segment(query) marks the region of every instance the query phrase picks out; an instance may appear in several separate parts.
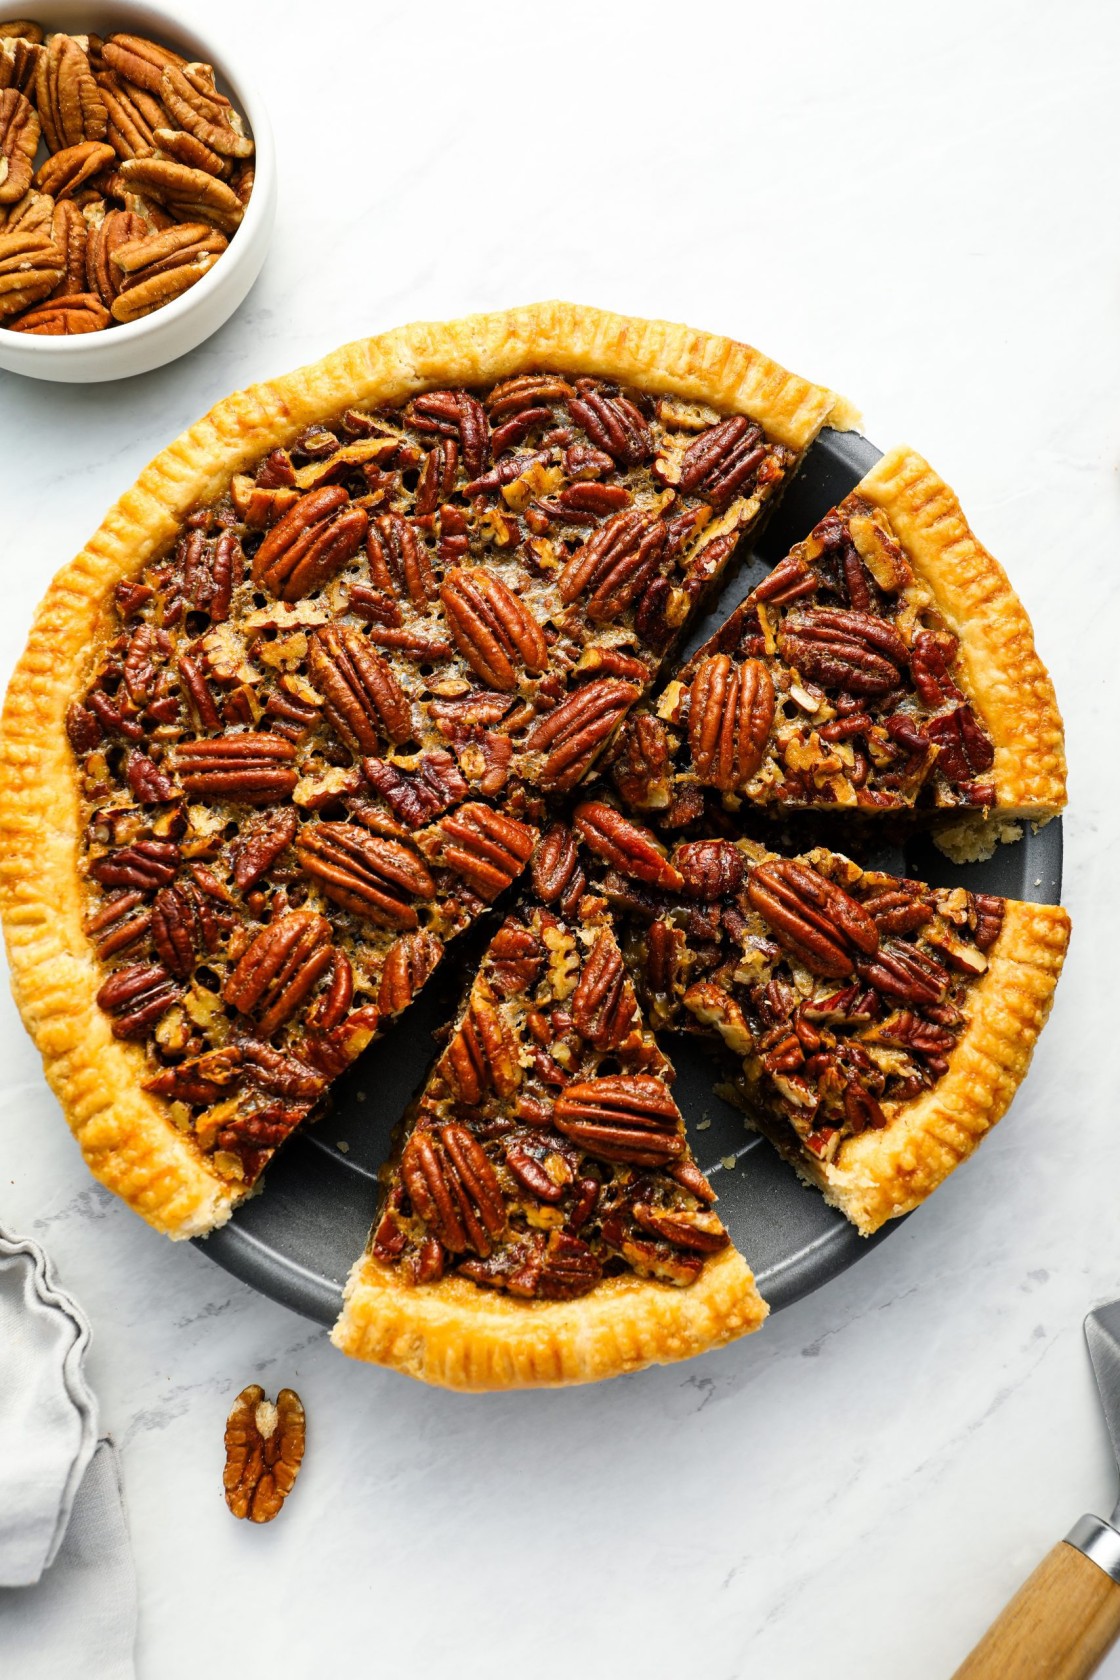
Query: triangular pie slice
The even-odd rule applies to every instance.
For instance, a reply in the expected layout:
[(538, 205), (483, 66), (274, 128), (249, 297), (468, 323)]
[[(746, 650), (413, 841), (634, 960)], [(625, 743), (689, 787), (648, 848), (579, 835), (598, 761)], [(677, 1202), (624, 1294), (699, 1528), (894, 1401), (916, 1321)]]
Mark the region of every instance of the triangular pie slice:
[(1050, 680), (1035, 650), (1030, 622), (1000, 566), (973, 535), (951, 490), (917, 453), (894, 449), (772, 570), (642, 714), (631, 718), (617, 747), (614, 781), (626, 804), (676, 831), (697, 823), (712, 803), (734, 812), (747, 805), (776, 813), (811, 808), (849, 814), (921, 809), (936, 820), (938, 844), (959, 860), (986, 856), (1025, 821), (1043, 824), (1066, 803), (1063, 730)]
[(333, 1340), (344, 1352), (449, 1387), (484, 1389), (587, 1381), (695, 1354), (758, 1328), (767, 1313), (748, 1268), (713, 1210), (714, 1194), (692, 1157), (671, 1088), (673, 1068), (642, 1020), (604, 902), (588, 894), (570, 833), (558, 825), (543, 842), (533, 873), (544, 903), (526, 903), (508, 916), (485, 952), (448, 1042), (402, 1126), (394, 1155), (382, 1172), (383, 1200), (367, 1253), (354, 1268)]
[(574, 820), (608, 901), (628, 925), (621, 943), (651, 1026), (700, 1031), (722, 1039), (737, 1063), (730, 1086), (755, 1126), (866, 1235), (920, 1204), (1002, 1117), (1024, 1075), (1048, 1012), (1069, 939), (1069, 918), (1063, 908), (944, 888), (861, 868), (842, 854), (821, 847), (796, 858), (779, 857), (753, 841), (717, 839), (681, 842), (668, 853), (652, 832), (600, 800), (577, 807)]
[(593, 763), (730, 557), (836, 406), (836, 399), (744, 346), (677, 327), (548, 304), (444, 325), (421, 324), (347, 347), (313, 367), (227, 399), (155, 460), (49, 592), (6, 699), (0, 791), (0, 887), (17, 999), (92, 1171), (159, 1228), (181, 1237), (219, 1225), (347, 1061), (407, 1003), (446, 947), (525, 867), (547, 801), (564, 796)]

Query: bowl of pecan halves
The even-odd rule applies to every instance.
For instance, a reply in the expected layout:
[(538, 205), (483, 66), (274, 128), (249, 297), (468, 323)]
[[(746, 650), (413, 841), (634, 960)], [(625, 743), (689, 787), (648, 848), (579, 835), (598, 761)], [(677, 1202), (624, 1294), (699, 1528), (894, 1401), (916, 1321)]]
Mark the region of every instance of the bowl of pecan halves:
[(155, 368), (191, 350), (222, 325), (243, 300), (263, 265), (275, 212), (275, 172), (270, 130), (256, 94), (229, 61), (167, 14), (145, 5), (85, 6), (61, 2), (37, 17), (0, 19), (0, 368), (54, 381), (91, 382), (128, 376)]

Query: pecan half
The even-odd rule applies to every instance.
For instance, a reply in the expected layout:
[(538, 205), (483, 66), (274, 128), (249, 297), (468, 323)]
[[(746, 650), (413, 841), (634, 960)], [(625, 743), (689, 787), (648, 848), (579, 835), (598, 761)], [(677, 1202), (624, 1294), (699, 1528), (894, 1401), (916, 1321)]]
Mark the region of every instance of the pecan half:
[(453, 1253), (472, 1251), (485, 1260), (506, 1225), (505, 1209), (496, 1172), (476, 1138), (462, 1125), (447, 1124), (434, 1131), (415, 1131), (404, 1148), (400, 1172), (415, 1211), (444, 1246)]
[(574, 394), (572, 386), (557, 375), (529, 373), (501, 380), (494, 386), (487, 400), (487, 407), (491, 421), (525, 409), (564, 401)]
[(305, 909), (288, 912), (263, 929), (249, 945), (224, 986), (222, 997), (243, 1015), (256, 1015), (260, 1033), (266, 1038), (298, 1011), (307, 996), (333, 963), (330, 923), (313, 911)]
[(111, 304), (114, 320), (125, 322), (140, 318), (178, 297), (203, 276), (227, 247), (226, 237), (203, 223), (184, 223), (116, 246), (111, 255), (111, 264), (122, 276), (119, 293)]
[(107, 139), (120, 158), (150, 156), (156, 148), (154, 133), (156, 127), (166, 119), (160, 104), (136, 87), (121, 80), (112, 69), (95, 72), (95, 77), (107, 114)]
[(197, 952), (211, 947), (218, 929), (212, 908), (193, 885), (180, 885), (161, 889), (154, 900), (151, 916), (151, 933), (153, 945), (165, 966), (172, 974), (185, 979), (193, 971)]
[(369, 518), (364, 508), (351, 504), (347, 490), (341, 486), (325, 486), (302, 497), (269, 531), (253, 559), (253, 582), (264, 585), (275, 597), (292, 603), (319, 589), (355, 556), (366, 536)]
[(586, 1294), (600, 1282), (604, 1268), (593, 1250), (581, 1239), (566, 1231), (553, 1231), (547, 1235), (535, 1233), (500, 1258), (503, 1263), (486, 1268), (481, 1262), (467, 1262), (459, 1270), (476, 1282), (502, 1288), (519, 1297), (558, 1301), (572, 1300)]
[(952, 710), (928, 720), (922, 727), (922, 732), (938, 749), (936, 767), (951, 783), (964, 783), (991, 769), (995, 755), (993, 744), (978, 722), (969, 704), (964, 702)]
[(405, 844), (340, 821), (304, 826), (296, 840), (296, 852), (302, 871), (317, 883), (328, 898), (361, 917), (382, 926), (410, 929), (419, 925), (414, 901), (430, 901), (435, 895), (435, 884), (421, 856)]
[(459, 462), (458, 442), (455, 438), (441, 436), (427, 453), (417, 483), (414, 510), (418, 518), (430, 515), (452, 495), (458, 474)]
[(443, 863), (469, 884), (487, 903), (491, 902), (516, 879), (530, 859), (538, 832), (528, 825), (473, 801), (440, 820), (438, 827), (442, 835), (441, 856)]
[(563, 822), (556, 822), (542, 836), (533, 855), (531, 872), (534, 892), (545, 904), (556, 904), (567, 913), (578, 904), (587, 887), (586, 876), (579, 862), (578, 847), (572, 830)]
[(817, 609), (810, 612), (794, 612), (778, 631), (778, 645), (783, 658), (807, 677), (827, 687), (839, 688), (854, 694), (880, 694), (896, 686), (908, 664), (908, 649), (892, 625), (869, 613), (835, 609)]
[(401, 935), (390, 948), (384, 962), (378, 994), (378, 1007), (383, 1015), (397, 1014), (407, 1007), (438, 965), (443, 953), (443, 943), (433, 934), (425, 930), (416, 930)]
[(159, 97), (178, 126), (221, 157), (243, 159), (250, 156), (254, 151), (253, 141), (233, 126), (227, 102), (211, 99), (173, 63), (164, 67), (158, 89)]
[(0, 205), (15, 204), (30, 189), (33, 171), (33, 162), (40, 138), (39, 119), (32, 105), (17, 88), (9, 87), (0, 92)]
[(670, 890), (680, 890), (684, 878), (667, 856), (664, 848), (650, 830), (632, 821), (604, 802), (593, 801), (578, 805), (573, 815), (573, 824), (586, 845), (596, 856), (630, 878)]
[(77, 335), (102, 330), (110, 324), (110, 316), (94, 293), (62, 296), (37, 305), (7, 324), (9, 330), (35, 335), (52, 336)]
[(121, 272), (111, 261), (113, 254), (121, 245), (144, 238), (149, 230), (142, 217), (127, 211), (110, 210), (100, 223), (90, 229), (86, 249), (86, 279), (90, 290), (95, 291), (106, 308), (110, 309), (119, 291), (122, 278)]
[(771, 927), (782, 945), (814, 973), (838, 979), (853, 973), (858, 956), (875, 954), (880, 940), (874, 921), (854, 898), (810, 867), (792, 860), (777, 860), (758, 865), (750, 873), (746, 894), (751, 905)]
[(706, 901), (726, 898), (738, 891), (745, 872), (745, 859), (733, 842), (726, 840), (702, 840), (679, 845), (673, 853), (673, 863), (680, 872), (684, 891), (691, 897)]
[(35, 102), (48, 150), (56, 153), (85, 141), (104, 141), (107, 130), (107, 111), (87, 56), (76, 39), (63, 34), (55, 34), (47, 44), (36, 65)]
[(775, 691), (768, 668), (753, 658), (736, 665), (725, 653), (702, 659), (691, 686), (689, 704), (689, 739), (693, 766), (700, 782), (730, 793), (743, 789), (761, 766), (775, 715)]
[(86, 257), (89, 229), (80, 207), (70, 200), (56, 204), (52, 215), (51, 236), (63, 259), (65, 273), (56, 296), (73, 296), (87, 292)]
[(557, 1129), (596, 1158), (650, 1168), (660, 1167), (682, 1156), (686, 1147), (675, 1102), (661, 1079), (648, 1075), (617, 1074), (567, 1084), (556, 1100), (552, 1118)]
[(403, 593), (418, 607), (436, 598), (438, 591), (429, 553), (412, 522), (396, 512), (378, 517), (370, 526), (367, 541), (371, 582), (391, 596)]
[(226, 1458), (223, 1481), (227, 1506), (235, 1517), (261, 1523), (275, 1519), (298, 1476), (305, 1450), (306, 1420), (300, 1397), (291, 1388), (280, 1389), (275, 1405), (266, 1399), (263, 1388), (255, 1384), (244, 1389), (237, 1398), (227, 1420), (224, 1437)]
[(649, 459), (654, 452), (653, 437), (646, 420), (634, 403), (624, 396), (604, 390), (591, 377), (576, 380), (576, 393), (567, 399), (567, 405), (573, 418), (583, 429), (592, 444), (601, 449), (622, 466), (629, 467)]
[(111, 851), (91, 862), (89, 871), (92, 878), (105, 886), (134, 887), (146, 891), (165, 885), (174, 879), (180, 859), (180, 848), (171, 841), (143, 840), (131, 845)]
[(650, 510), (626, 509), (606, 520), (568, 561), (558, 576), (557, 585), (562, 602), (569, 604), (585, 596), (584, 611), (592, 622), (609, 622), (616, 618), (637, 598), (651, 578), (665, 542), (665, 524)]
[(249, 890), (265, 875), (294, 839), (299, 827), (298, 812), (292, 807), (286, 807), (242, 830), (239, 836), (232, 871), (234, 884), (242, 892)]
[(14, 231), (0, 232), (0, 319), (18, 314), (47, 297), (65, 277), (64, 256), (55, 245), (49, 231), (28, 231), (21, 228)]
[(440, 597), (456, 644), (472, 669), (490, 688), (505, 692), (517, 687), (517, 665), (536, 675), (547, 666), (548, 650), (543, 633), (526, 606), (495, 573), (486, 568), (455, 568), (449, 571), (440, 588)]
[(641, 691), (635, 684), (603, 677), (574, 690), (554, 709), (536, 722), (526, 738), (526, 749), (546, 755), (539, 779), (543, 786), (558, 791), (567, 791), (586, 774), (634, 701), (639, 698)]
[(457, 439), (467, 477), (472, 480), (481, 475), (489, 454), (489, 437), (485, 412), (480, 403), (466, 392), (445, 390), (429, 392), (414, 398), (406, 410), (406, 416), (418, 432), (437, 433)]
[(516, 1041), (504, 1025), (498, 1011), (476, 988), (469, 1008), (459, 1028), (450, 1041), (438, 1064), (439, 1070), (460, 1100), (475, 1106), (491, 1091), (504, 1100), (512, 1097), (522, 1081)]
[(120, 175), (129, 188), (156, 202), (178, 220), (206, 222), (227, 235), (233, 235), (244, 216), (244, 207), (230, 186), (205, 171), (156, 157), (134, 157), (123, 160), (120, 165)]
[(413, 735), (412, 706), (385, 659), (358, 630), (342, 625), (327, 625), (316, 631), (310, 640), (308, 662), (311, 680), (322, 695), (325, 715), (340, 738), (356, 753), (375, 754), (382, 745), (384, 735), (399, 745)]
[(703, 432), (690, 444), (683, 457), (677, 487), (681, 493), (699, 493), (718, 510), (727, 506), (745, 487), (748, 480), (765, 458), (766, 450), (760, 428), (744, 416), (731, 416)]
[(57, 200), (71, 198), (83, 188), (89, 180), (115, 160), (113, 149), (106, 142), (82, 141), (55, 153), (44, 161), (35, 175), (36, 188)]
[(612, 935), (604, 930), (598, 936), (582, 967), (579, 980), (570, 1002), (573, 1025), (580, 1036), (601, 1050), (616, 1048), (623, 1043), (634, 1024), (637, 1005), (621, 954)]
[(868, 960), (857, 961), (856, 967), (862, 980), (881, 994), (916, 1005), (937, 1003), (948, 989), (950, 974), (940, 963), (926, 952), (897, 940), (886, 941)]
[(100, 1008), (114, 1017), (112, 1028), (114, 1036), (123, 1039), (142, 1037), (182, 995), (184, 989), (175, 982), (164, 967), (158, 964), (136, 963), (114, 970), (97, 991), (96, 1000)]
[(292, 793), (298, 780), (293, 742), (271, 734), (245, 732), (232, 732), (217, 738), (181, 742), (175, 749), (172, 765), (185, 791), (192, 796), (243, 804), (262, 804), (285, 798)]
[(171, 49), (141, 36), (120, 32), (107, 37), (101, 49), (104, 62), (120, 76), (153, 95), (159, 95), (163, 72), (170, 65), (182, 67), (186, 61)]
[(713, 1212), (668, 1208), (658, 1208), (650, 1204), (634, 1203), (633, 1216), (639, 1226), (677, 1248), (703, 1253), (717, 1252), (728, 1246), (730, 1239), (719, 1218)]

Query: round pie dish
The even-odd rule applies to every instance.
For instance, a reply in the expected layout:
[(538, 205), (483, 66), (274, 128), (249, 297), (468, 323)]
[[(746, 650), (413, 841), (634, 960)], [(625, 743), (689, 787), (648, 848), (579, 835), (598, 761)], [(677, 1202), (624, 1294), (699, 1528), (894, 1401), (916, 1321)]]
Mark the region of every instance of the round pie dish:
[(71, 336), (40, 336), (0, 329), (0, 368), (28, 377), (67, 383), (96, 383), (137, 375), (158, 368), (189, 352), (217, 331), (240, 306), (260, 273), (270, 243), (275, 217), (277, 187), (274, 142), (264, 105), (252, 82), (218, 44), (203, 38), (170, 13), (146, 4), (89, 5), (60, 0), (44, 9), (41, 22), (50, 30), (72, 34), (130, 32), (164, 42), (189, 58), (212, 64), (219, 82), (244, 117), (255, 144), (254, 187), (242, 221), (228, 247), (206, 275), (180, 297), (140, 319), (102, 331)]
[[(184, 1239), (222, 1227), (346, 1072), (373, 1085), (396, 1138), (381, 1142), (374, 1227), (354, 1265), (333, 1339), (343, 1352), (449, 1387), (481, 1389), (587, 1381), (694, 1354), (759, 1328), (767, 1312), (750, 1272), (753, 1231), (737, 1251), (674, 1097), (667, 1038), (714, 1051), (706, 1089), (726, 1092), (799, 1177), (866, 1238), (920, 1204), (980, 1143), (1010, 1105), (1048, 1014), (1068, 938), (1068, 917), (1009, 873), (959, 879), (888, 843), (902, 831), (971, 868), (1003, 857), (1066, 802), (1062, 721), (1022, 603), (936, 470), (906, 446), (824, 477), (762, 574), (737, 562), (825, 428), (845, 434), (849, 405), (748, 346), (675, 325), (553, 302), (450, 323), (414, 323), (224, 401), (153, 462), (47, 594), (8, 693), (0, 739), (0, 903), (18, 1004), (92, 1172), (161, 1232)], [(454, 940), (470, 983), (465, 998), (437, 997), (441, 1050), (412, 1104), (362, 1057), (374, 1039), (417, 1038), (424, 992)], [(692, 652), (686, 634), (730, 579), (748, 592)], [(265, 1196), (299, 1209), (303, 1189), (281, 1174)]]

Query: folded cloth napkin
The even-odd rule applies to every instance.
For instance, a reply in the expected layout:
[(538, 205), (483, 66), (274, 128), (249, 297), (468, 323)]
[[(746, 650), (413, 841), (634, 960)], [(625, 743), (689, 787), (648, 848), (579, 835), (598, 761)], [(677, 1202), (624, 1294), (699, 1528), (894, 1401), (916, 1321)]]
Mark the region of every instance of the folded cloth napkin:
[(27, 1680), (80, 1674), (94, 1680), (134, 1680), (136, 1589), (116, 1452), (109, 1440), (98, 1441), (96, 1402), (83, 1373), (91, 1329), (79, 1307), (59, 1286), (52, 1267), (39, 1245), (0, 1230), (0, 1672)]

